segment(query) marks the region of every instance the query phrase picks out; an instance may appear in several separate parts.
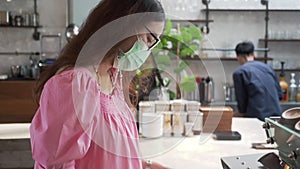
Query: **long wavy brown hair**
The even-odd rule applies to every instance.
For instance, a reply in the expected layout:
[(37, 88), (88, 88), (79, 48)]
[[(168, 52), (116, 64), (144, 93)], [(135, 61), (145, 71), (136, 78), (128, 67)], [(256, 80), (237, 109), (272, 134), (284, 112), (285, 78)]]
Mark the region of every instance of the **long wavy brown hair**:
[[(162, 14), (158, 21), (164, 21), (165, 17), (163, 9), (161, 3), (157, 0), (102, 0), (90, 13), (87, 18), (85, 22), (81, 27), (79, 34), (75, 37), (68, 43), (63, 48), (60, 55), (54, 63), (48, 67), (42, 72), (40, 77), (36, 84), (34, 91), (34, 97), (37, 104), (39, 104), (40, 97), (43, 89), (46, 82), (59, 71), (60, 72), (74, 67), (77, 60), (78, 56), (84, 45), (93, 34), (98, 30), (107, 24), (115, 20), (128, 15), (137, 13), (152, 12), (157, 12)], [(106, 56), (110, 56), (116, 49), (120, 43), (124, 43), (125, 39), (117, 44), (111, 49), (107, 52)], [(99, 42), (100, 45), (106, 42)]]

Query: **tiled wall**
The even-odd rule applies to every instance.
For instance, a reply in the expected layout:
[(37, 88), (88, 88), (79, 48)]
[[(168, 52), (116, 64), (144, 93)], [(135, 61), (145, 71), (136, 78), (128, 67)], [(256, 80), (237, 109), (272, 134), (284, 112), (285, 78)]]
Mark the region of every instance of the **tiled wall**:
[[(60, 33), (62, 36), (63, 43), (65, 43), (64, 33), (65, 29), (66, 21), (66, 0), (53, 0), (49, 1), (45, 0), (37, 0), (38, 11), (39, 15), (39, 21), (42, 26), (39, 30), (42, 34), (56, 34)], [(35, 41), (32, 37), (34, 30), (30, 28), (6, 28), (0, 27), (0, 52), (40, 52), (40, 41)], [(19, 64), (24, 65), (29, 65), (29, 55), (0, 55), (0, 74), (10, 73), (10, 66)], [(6, 2), (6, 0), (0, 0), (0, 10), (6, 10), (18, 12), (33, 12), (34, 0), (13, 0), (10, 2)]]
[[(220, 48), (225, 47), (234, 48), (237, 43), (243, 40), (252, 40), (257, 47), (263, 47), (263, 43), (259, 43), (258, 39), (264, 37), (264, 12), (210, 12), (210, 19), (215, 20), (210, 25), (210, 33), (206, 38), (210, 41), (204, 45), (207, 47), (213, 47)], [(38, 0), (38, 11), (40, 15), (40, 22), (43, 27), (39, 30), (45, 34), (55, 34), (62, 33), (63, 45), (65, 42), (64, 34), (66, 23), (66, 0)], [(23, 51), (40, 51), (40, 42), (32, 39), (33, 29), (4, 28), (0, 28), (0, 52)], [(172, 18), (201, 19), (205, 18), (204, 12), (200, 12), (204, 7), (200, 0), (161, 0), (168, 15)], [(300, 42), (290, 42), (278, 43), (273, 42), (268, 44), (271, 50), (269, 56), (275, 59), (268, 63), (278, 68), (279, 61), (283, 60), (287, 61), (287, 67), (294, 68), (300, 67), (300, 62), (299, 58), (300, 50), (299, 48)], [(300, 16), (300, 12), (270, 12), (270, 31), (284, 35), (293, 34), (294, 37), (299, 36), (300, 25), (299, 20)], [(264, 8), (261, 4), (259, 0), (211, 0), (211, 8)], [(226, 81), (232, 81), (231, 75), (238, 65), (235, 61), (223, 61), (222, 63), (224, 70), (224, 74), (213, 75), (216, 83), (216, 100), (223, 100), (222, 82)], [(0, 56), (0, 74), (9, 73), (9, 66), (15, 64), (29, 64), (29, 56)], [(9, 5), (5, 0), (0, 0), (0, 10), (33, 10), (33, 0), (12, 0)], [(274, 0), (270, 2), (270, 8), (300, 9), (300, 1), (294, 0)], [(190, 64), (195, 74), (202, 76), (206, 76), (196, 61)], [(221, 56), (226, 55), (230, 57), (234, 57), (234, 53), (211, 52), (213, 53), (208, 53), (208, 57), (214, 57), (217, 55)], [(207, 67), (213, 67), (216, 63), (210, 62)], [(258, 53), (259, 57), (263, 55)], [(300, 78), (298, 74), (296, 79)]]

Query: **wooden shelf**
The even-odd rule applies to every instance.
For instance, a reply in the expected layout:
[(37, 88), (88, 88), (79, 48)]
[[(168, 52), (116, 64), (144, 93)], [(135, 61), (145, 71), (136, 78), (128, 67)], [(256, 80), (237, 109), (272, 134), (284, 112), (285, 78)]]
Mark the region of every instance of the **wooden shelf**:
[[(209, 11), (216, 12), (264, 12), (267, 10), (263, 9), (209, 9)], [(269, 12), (300, 12), (300, 10), (298, 9), (269, 9)], [(201, 10), (204, 11), (206, 11), (206, 9)]]
[[(300, 42), (300, 39), (267, 39), (267, 41), (272, 42)], [(259, 39), (259, 41), (266, 41), (266, 39)]]

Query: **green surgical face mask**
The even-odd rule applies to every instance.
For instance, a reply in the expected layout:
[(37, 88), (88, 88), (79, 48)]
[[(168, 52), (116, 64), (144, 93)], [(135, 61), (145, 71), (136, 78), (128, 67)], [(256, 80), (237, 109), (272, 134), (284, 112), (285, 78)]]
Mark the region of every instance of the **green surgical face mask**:
[(118, 67), (120, 70), (127, 71), (132, 71), (138, 69), (146, 60), (149, 56), (151, 52), (151, 50), (148, 50), (148, 46), (147, 45), (142, 39), (138, 37), (138, 39), (129, 51), (125, 52), (127, 53), (122, 52), (119, 54)]

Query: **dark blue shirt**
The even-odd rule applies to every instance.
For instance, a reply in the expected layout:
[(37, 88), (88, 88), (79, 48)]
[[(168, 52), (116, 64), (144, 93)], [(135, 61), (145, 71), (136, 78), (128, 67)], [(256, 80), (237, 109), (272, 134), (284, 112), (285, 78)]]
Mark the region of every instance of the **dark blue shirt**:
[(263, 121), (266, 117), (275, 116), (280, 116), (282, 113), (280, 105), (280, 101), (282, 94), (279, 82), (272, 68), (268, 65), (264, 63), (257, 61), (249, 61), (241, 66), (234, 72), (233, 77), (234, 84), (239, 113), (244, 113), (248, 117), (255, 117)]

